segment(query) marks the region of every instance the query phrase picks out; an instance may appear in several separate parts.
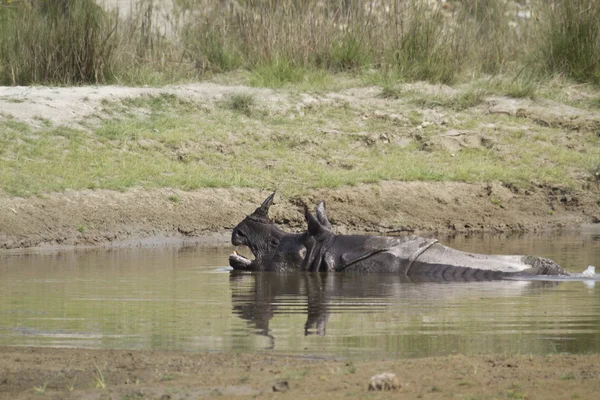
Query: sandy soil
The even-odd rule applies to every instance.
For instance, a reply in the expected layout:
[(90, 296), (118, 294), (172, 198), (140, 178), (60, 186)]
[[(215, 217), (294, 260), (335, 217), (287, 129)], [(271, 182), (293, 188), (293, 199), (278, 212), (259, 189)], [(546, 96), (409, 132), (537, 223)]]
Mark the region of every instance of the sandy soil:
[[(0, 398), (5, 399), (188, 399), (211, 397), (228, 398), (374, 398), (431, 399), (454, 398), (483, 399), (567, 399), (571, 398), (590, 399), (600, 397), (600, 355), (502, 356), (458, 356), (405, 360), (359, 361), (315, 359), (258, 354), (210, 354), (108, 350), (30, 348), (0, 348)], [(368, 388), (370, 377), (383, 372), (393, 372), (402, 387), (391, 392), (369, 393)], [(273, 391), (273, 385), (285, 380), (290, 388), (284, 393)]]

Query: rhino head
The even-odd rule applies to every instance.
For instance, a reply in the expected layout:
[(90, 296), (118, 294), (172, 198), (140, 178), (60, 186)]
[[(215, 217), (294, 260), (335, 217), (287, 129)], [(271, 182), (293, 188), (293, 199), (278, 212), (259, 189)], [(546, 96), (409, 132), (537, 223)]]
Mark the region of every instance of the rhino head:
[(281, 239), (287, 233), (277, 228), (268, 215), (270, 206), (272, 205), (275, 193), (271, 193), (253, 213), (249, 215), (233, 229), (231, 242), (235, 246), (247, 246), (251, 251), (255, 258), (254, 262), (234, 252), (230, 257), (230, 265), (235, 269), (255, 270), (260, 269), (257, 263), (264, 259), (274, 252), (278, 246)]
[[(230, 266), (237, 270), (257, 271), (262, 270), (282, 270), (299, 269), (306, 251), (300, 239), (306, 235), (285, 232), (277, 227), (269, 217), (268, 212), (274, 198), (275, 192), (264, 200), (260, 207), (235, 227), (232, 233), (232, 244), (236, 246), (248, 246), (255, 258), (251, 260), (234, 252), (229, 258)], [(321, 226), (330, 231), (331, 225), (327, 217), (324, 201), (317, 206), (316, 214)]]
[(279, 240), (285, 233), (276, 227), (268, 214), (270, 206), (272, 205), (275, 193), (271, 193), (253, 213), (249, 215), (233, 229), (232, 236), (232, 244), (236, 246), (244, 245), (250, 248), (255, 257), (267, 254), (275, 247), (279, 244)]

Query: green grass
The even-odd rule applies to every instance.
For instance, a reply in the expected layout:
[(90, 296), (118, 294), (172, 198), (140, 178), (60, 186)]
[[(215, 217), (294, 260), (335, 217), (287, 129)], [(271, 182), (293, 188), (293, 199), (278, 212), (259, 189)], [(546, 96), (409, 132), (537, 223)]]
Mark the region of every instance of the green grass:
[(10, 7), (0, 7), (0, 12), (4, 20), (0, 28), (0, 73), (0, 82), (24, 85), (39, 83), (58, 83), (67, 84), (90, 83), (103, 83), (109, 76), (114, 52), (116, 45), (116, 19), (112, 18), (91, 0), (76, 0), (67, 2), (62, 0), (50, 2), (32, 2), (29, 7), (16, 2)]
[(294, 65), (287, 60), (275, 60), (274, 62), (260, 64), (252, 68), (248, 78), (249, 85), (257, 87), (265, 87), (276, 88), (293, 87), (302, 90), (325, 90), (332, 87), (334, 84), (331, 73), (325, 69), (313, 69), (303, 66)]
[(32, 391), (36, 393), (38, 395), (45, 395), (46, 393), (47, 386), (51, 383), (52, 380), (48, 380), (43, 383), (43, 385), (37, 387), (33, 386)]
[(172, 381), (178, 379), (182, 375), (174, 373), (176, 374), (166, 374), (162, 376), (160, 380), (161, 382), (165, 382)]
[(462, 111), (480, 104), (483, 103), (486, 92), (480, 89), (472, 89), (449, 96), (437, 95), (431, 96), (413, 93), (412, 102), (417, 105), (424, 108), (430, 108), (437, 107), (448, 108), (455, 111)]
[(251, 93), (242, 92), (238, 93), (234, 93), (227, 96), (223, 103), (224, 107), (230, 110), (244, 114), (247, 116), (251, 116), (253, 110), (256, 106), (256, 101), (255, 96)]
[(382, 98), (389, 99), (398, 99), (402, 97), (403, 93), (403, 91), (397, 87), (393, 85), (387, 85), (382, 87), (381, 96)]
[(364, 34), (354, 33), (348, 33), (342, 40), (333, 43), (329, 53), (328, 67), (335, 71), (346, 71), (357, 70), (373, 64), (373, 57), (368, 44), (364, 39)]
[(104, 375), (101, 370), (98, 366), (94, 364), (94, 365), (96, 369), (97, 373), (94, 377), (95, 383), (95, 387), (99, 389), (105, 390), (107, 386)]
[[(293, 104), (290, 109), (256, 110), (255, 101), (235, 93), (226, 103), (230, 106), (201, 109), (199, 105), (173, 95), (147, 96), (102, 105), (112, 113), (97, 126), (88, 130), (42, 126), (36, 129), (11, 119), (0, 120), (0, 189), (12, 195), (26, 196), (55, 191), (93, 189), (126, 190), (133, 187), (190, 190), (211, 187), (243, 187), (272, 188), (291, 194), (303, 193), (312, 188), (330, 188), (389, 180), (402, 181), (448, 181), (479, 182), (500, 181), (526, 187), (533, 181), (574, 186), (583, 171), (595, 180), (600, 156), (600, 137), (591, 132), (580, 136), (580, 147), (568, 148), (561, 143), (562, 127), (541, 127), (528, 119), (495, 114), (455, 114), (480, 102), (480, 94), (467, 93), (439, 100), (436, 106), (439, 112), (457, 115), (442, 126), (431, 125), (417, 129), (425, 119), (426, 111), (407, 105), (396, 110), (405, 120), (377, 117), (344, 102), (317, 104), (298, 115)], [(439, 143), (439, 135), (449, 129), (470, 129), (487, 138), (482, 145), (451, 152)], [(179, 198), (174, 194), (168, 199), (176, 205)], [(147, 115), (140, 117), (139, 109), (146, 110)], [(491, 130), (490, 124), (502, 128)]]
[(490, 79), (486, 79), (478, 83), (478, 86), (482, 89), (494, 94), (515, 98), (526, 98), (535, 99), (542, 88), (542, 80), (534, 75), (521, 71), (513, 76), (500, 74)]
[(438, 10), (434, 10), (422, 2), (410, 2), (407, 7), (406, 21), (402, 21), (402, 25), (406, 26), (405, 34), (400, 37), (396, 47), (389, 50), (390, 54), (386, 56), (395, 73), (404, 81), (415, 81), (424, 80), (434, 83), (452, 83), (460, 72), (461, 68), (461, 60), (464, 51), (457, 35), (453, 35), (446, 31), (444, 24), (445, 17), (443, 13)]

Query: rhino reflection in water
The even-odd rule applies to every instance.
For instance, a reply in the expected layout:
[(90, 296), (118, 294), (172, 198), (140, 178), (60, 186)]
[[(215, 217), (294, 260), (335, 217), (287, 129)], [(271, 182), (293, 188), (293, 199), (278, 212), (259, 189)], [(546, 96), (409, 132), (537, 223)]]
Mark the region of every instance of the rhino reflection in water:
[(304, 330), (306, 335), (313, 333), (320, 335), (325, 335), (326, 325), (329, 316), (327, 296), (333, 294), (331, 288), (327, 288), (327, 277), (319, 274), (282, 274), (267, 272), (252, 275), (231, 273), (230, 278), (230, 283), (232, 287), (232, 300), (234, 313), (243, 319), (252, 322), (258, 330), (259, 335), (270, 336), (269, 322), (277, 312), (278, 304), (281, 298), (300, 297), (306, 296), (308, 305), (301, 308), (307, 312), (307, 319)]
[(359, 235), (338, 235), (333, 233), (327, 217), (324, 202), (319, 203), (314, 217), (305, 206), (305, 216), (308, 226), (307, 232), (298, 234), (288, 233), (276, 227), (267, 214), (274, 197), (273, 193), (250, 215), (234, 228), (232, 235), (232, 244), (249, 246), (255, 258), (250, 260), (234, 252), (229, 258), (230, 265), (236, 270), (257, 271), (282, 271), (392, 273), (403, 276), (424, 276), (447, 280), (489, 280), (522, 275), (569, 275), (566, 271), (552, 260), (533, 256), (501, 255), (486, 255), (463, 252), (443, 245), (434, 239), (415, 236), (399, 237), (390, 237)]

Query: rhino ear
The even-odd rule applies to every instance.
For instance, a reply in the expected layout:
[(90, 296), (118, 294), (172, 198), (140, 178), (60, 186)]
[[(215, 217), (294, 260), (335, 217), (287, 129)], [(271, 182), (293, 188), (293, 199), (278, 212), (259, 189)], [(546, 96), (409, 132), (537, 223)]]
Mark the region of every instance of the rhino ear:
[(331, 231), (332, 227), (332, 226), (328, 219), (326, 211), (325, 203), (326, 202), (322, 201), (317, 205), (316, 210), (316, 216), (321, 225)]
[(326, 229), (323, 226), (316, 217), (311, 214), (306, 205), (304, 205), (304, 213), (308, 226), (308, 233), (312, 236), (318, 236), (323, 233), (324, 233)]
[(275, 192), (274, 192), (266, 198), (261, 205), (261, 206), (256, 209), (253, 213), (254, 217), (255, 216), (269, 217), (268, 216), (269, 209), (273, 201), (275, 195)]

